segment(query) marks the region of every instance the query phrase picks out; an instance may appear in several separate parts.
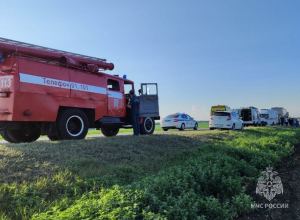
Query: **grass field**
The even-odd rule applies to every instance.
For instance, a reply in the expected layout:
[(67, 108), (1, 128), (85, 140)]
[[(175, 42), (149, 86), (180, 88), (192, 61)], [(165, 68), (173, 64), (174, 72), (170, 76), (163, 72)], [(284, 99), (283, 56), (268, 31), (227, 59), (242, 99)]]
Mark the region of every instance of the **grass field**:
[[(209, 126), (208, 127), (208, 122), (198, 122), (198, 128), (200, 129), (204, 128), (208, 128)], [(119, 133), (133, 132), (133, 129), (120, 129)], [(90, 134), (99, 134), (99, 131), (97, 130), (91, 130), (87, 133)], [(156, 124), (155, 131), (163, 131), (163, 129), (159, 126), (161, 125)]]
[[(199, 129), (204, 128), (208, 128), (208, 122), (198, 122), (198, 127)], [(88, 135), (100, 134), (100, 131), (98, 130), (89, 130), (88, 133)], [(119, 133), (133, 132), (133, 129), (120, 129)], [(160, 125), (156, 125), (155, 130), (156, 131), (162, 131), (162, 127), (161, 129)], [(1, 135), (0, 136), (0, 140), (2, 140), (3, 139)], [(45, 137), (47, 136), (43, 136), (41, 137)]]
[(281, 159), (292, 154), (300, 133), (300, 129), (292, 128), (262, 127), (258, 128), (248, 128), (243, 131), (209, 131), (165, 133), (146, 136), (119, 136), (107, 138), (89, 138), (79, 141), (37, 142), (26, 144), (0, 144), (0, 219), (153, 219), (211, 219), (218, 220), (231, 219), (241, 214), (250, 212), (251, 197), (245, 194), (245, 188), (248, 184), (257, 182), (260, 172), (270, 165), (275, 167)]

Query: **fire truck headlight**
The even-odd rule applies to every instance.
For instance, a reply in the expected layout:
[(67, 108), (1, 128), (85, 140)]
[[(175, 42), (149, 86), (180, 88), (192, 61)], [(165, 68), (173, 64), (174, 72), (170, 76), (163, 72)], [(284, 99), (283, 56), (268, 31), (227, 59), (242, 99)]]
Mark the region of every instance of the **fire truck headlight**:
[(7, 92), (0, 92), (0, 96), (1, 98), (5, 98), (9, 97), (9, 93)]

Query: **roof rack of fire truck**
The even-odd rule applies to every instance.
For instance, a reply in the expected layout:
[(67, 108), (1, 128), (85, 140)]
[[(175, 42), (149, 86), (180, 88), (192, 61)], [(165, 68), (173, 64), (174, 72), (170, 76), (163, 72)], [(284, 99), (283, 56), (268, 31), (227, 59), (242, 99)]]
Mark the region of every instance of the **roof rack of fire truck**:
[(9, 39), (3, 38), (0, 37), (0, 43), (4, 43), (11, 44), (18, 46), (20, 46), (37, 49), (46, 51), (50, 52), (61, 53), (59, 54), (70, 55), (76, 57), (84, 58), (93, 60), (97, 61), (101, 61), (106, 62), (106, 59), (99, 58), (83, 55), (60, 50), (49, 48), (32, 44), (22, 42)]

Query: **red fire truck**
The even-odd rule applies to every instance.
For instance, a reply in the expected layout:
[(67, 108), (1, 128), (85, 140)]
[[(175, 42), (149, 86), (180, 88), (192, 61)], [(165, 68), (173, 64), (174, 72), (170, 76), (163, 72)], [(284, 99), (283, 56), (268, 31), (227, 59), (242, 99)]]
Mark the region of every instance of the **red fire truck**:
[[(112, 63), (107, 63), (105, 59), (101, 59), (39, 46), (12, 40), (0, 38), (0, 131), (3, 138), (10, 143), (30, 142), (35, 141), (42, 135), (47, 135), (50, 140), (77, 139), (84, 139), (89, 128), (100, 129), (105, 136), (116, 136), (120, 128), (128, 128), (132, 127), (129, 110), (127, 104), (130, 98), (129, 91), (135, 88), (133, 81), (126, 79), (126, 75), (121, 77), (104, 73), (103, 70), (113, 70), (114, 66)], [(152, 134), (155, 127), (154, 120), (160, 120), (159, 114), (157, 84), (153, 83), (142, 83), (140, 91), (140, 116), (141, 134)]]

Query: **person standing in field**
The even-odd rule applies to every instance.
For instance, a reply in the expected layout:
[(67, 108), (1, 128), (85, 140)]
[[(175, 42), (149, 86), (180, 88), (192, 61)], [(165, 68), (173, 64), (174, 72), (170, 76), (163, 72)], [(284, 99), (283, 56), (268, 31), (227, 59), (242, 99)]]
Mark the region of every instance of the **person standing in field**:
[(131, 111), (131, 120), (132, 122), (134, 135), (139, 135), (140, 133), (139, 115), (140, 106), (140, 102), (139, 98), (135, 95), (135, 91), (134, 90), (130, 90), (130, 97), (131, 95), (130, 101), (128, 105), (128, 109), (129, 107)]
[(285, 125), (288, 126), (288, 118), (286, 116), (285, 121)]
[(288, 119), (288, 123), (291, 127), (292, 124), (292, 121), (290, 116)]
[(293, 119), (293, 127), (296, 127), (296, 120), (298, 119), (294, 118)]
[(281, 126), (283, 126), (285, 121), (284, 117), (282, 115), (280, 118)]

